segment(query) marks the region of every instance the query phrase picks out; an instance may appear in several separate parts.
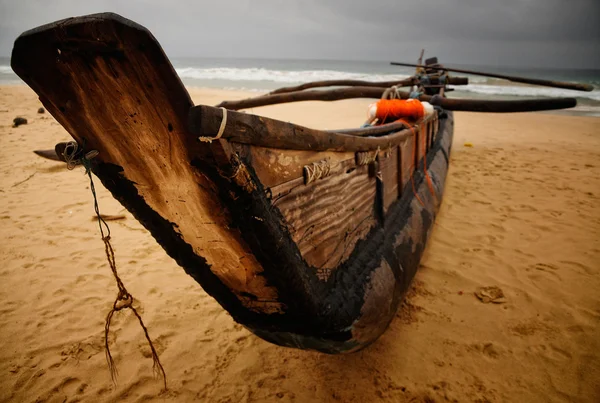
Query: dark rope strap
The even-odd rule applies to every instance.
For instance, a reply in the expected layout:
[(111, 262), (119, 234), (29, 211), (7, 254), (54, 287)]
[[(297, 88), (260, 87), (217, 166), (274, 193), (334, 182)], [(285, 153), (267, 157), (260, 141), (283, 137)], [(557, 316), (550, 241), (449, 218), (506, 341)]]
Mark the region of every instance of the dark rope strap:
[[(68, 169), (72, 169), (79, 164), (83, 165), (85, 169), (85, 174), (89, 177), (90, 183), (90, 187), (94, 201), (94, 208), (98, 221), (99, 228), (102, 240), (104, 243), (106, 257), (118, 287), (118, 293), (111, 310), (106, 317), (105, 330), (105, 345), (106, 357), (113, 382), (116, 384), (118, 372), (110, 351), (109, 342), (109, 336), (110, 326), (112, 318), (115, 313), (124, 309), (130, 309), (138, 319), (139, 323), (143, 330), (151, 350), (153, 361), (153, 370), (156, 376), (162, 376), (165, 391), (167, 389), (167, 380), (165, 371), (159, 359), (158, 354), (152, 342), (147, 329), (139, 313), (133, 305), (134, 298), (128, 291), (123, 282), (118, 275), (114, 251), (110, 241), (110, 228), (100, 214), (98, 202), (93, 179), (91, 173), (91, 159), (98, 155), (98, 152), (94, 150), (85, 154), (79, 151), (79, 145), (75, 142), (69, 142), (63, 153)], [(105, 236), (104, 227), (107, 231)]]

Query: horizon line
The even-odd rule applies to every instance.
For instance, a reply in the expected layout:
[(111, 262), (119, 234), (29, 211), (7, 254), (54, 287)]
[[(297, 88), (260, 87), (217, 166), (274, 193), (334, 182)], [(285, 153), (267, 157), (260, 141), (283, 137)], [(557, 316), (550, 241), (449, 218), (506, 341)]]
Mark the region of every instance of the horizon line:
[[(388, 65), (394, 60), (362, 59), (350, 59), (328, 58), (309, 57), (305, 58), (299, 57), (287, 57), (281, 58), (256, 56), (256, 57), (245, 56), (241, 57), (221, 56), (203, 56), (181, 55), (167, 55), (169, 60), (180, 59), (199, 59), (244, 60), (258, 60), (281, 61), (322, 61), (345, 62), (351, 62), (384, 63)], [(576, 67), (554, 66), (512, 65), (498, 65), (471, 63), (446, 62), (447, 67), (456, 66), (464, 66), (483, 67), (495, 69), (500, 69), (504, 68), (511, 69), (517, 69), (521, 68), (528, 69), (551, 70), (583, 70), (600, 71), (600, 66), (596, 67)], [(0, 58), (10, 60), (12, 56), (2, 55)], [(396, 66), (407, 69), (412, 67)]]

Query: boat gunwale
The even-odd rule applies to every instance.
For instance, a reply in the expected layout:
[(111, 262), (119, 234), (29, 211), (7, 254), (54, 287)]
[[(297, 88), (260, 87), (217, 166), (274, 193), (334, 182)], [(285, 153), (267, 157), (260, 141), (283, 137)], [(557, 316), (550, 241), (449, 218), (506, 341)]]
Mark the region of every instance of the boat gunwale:
[(378, 136), (361, 136), (320, 130), (257, 115), (231, 111), (224, 112), (223, 109), (204, 105), (196, 105), (190, 109), (188, 117), (188, 127), (191, 133), (196, 136), (205, 136), (209, 133), (217, 133), (226, 114), (226, 125), (220, 138), (233, 143), (244, 144), (276, 149), (314, 151), (355, 152), (360, 151), (373, 151), (387, 149), (398, 145), (403, 141), (412, 136), (422, 127), (437, 118), (437, 113), (427, 116), (408, 128)]

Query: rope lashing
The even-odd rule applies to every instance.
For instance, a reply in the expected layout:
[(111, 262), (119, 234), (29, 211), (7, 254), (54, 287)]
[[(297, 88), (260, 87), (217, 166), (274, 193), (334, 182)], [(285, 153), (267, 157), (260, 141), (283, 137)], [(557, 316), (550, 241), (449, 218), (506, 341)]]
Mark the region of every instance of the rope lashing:
[(89, 161), (98, 155), (98, 151), (94, 150), (88, 152), (82, 157), (78, 158), (78, 154), (81, 154), (78, 143), (74, 141), (71, 141), (66, 143), (64, 150), (63, 149), (62, 155), (67, 164), (68, 170), (72, 170), (78, 165), (82, 164), (82, 161), (85, 160)]
[(223, 107), (221, 107), (223, 115), (217, 135), (214, 137), (208, 137), (202, 136), (198, 137), (199, 141), (211, 143), (214, 140), (220, 139), (222, 136), (224, 132), (226, 126), (227, 120), (227, 109)]
[(326, 177), (330, 175), (331, 171), (331, 166), (328, 160), (321, 160), (323, 161), (314, 162), (309, 165), (305, 165), (303, 168), (304, 177), (305, 185), (315, 181)]
[(395, 85), (391, 87), (386, 89), (382, 95), (381, 99), (401, 99), (401, 93), (400, 88)]
[(134, 298), (128, 291), (123, 282), (118, 275), (114, 250), (111, 244), (110, 228), (100, 213), (97, 196), (91, 172), (91, 160), (100, 154), (95, 150), (84, 153), (83, 148), (80, 150), (78, 143), (74, 141), (70, 141), (66, 145), (62, 154), (67, 164), (67, 168), (71, 170), (78, 165), (83, 165), (85, 169), (85, 173), (88, 177), (90, 181), (90, 187), (94, 202), (94, 208), (98, 221), (99, 228), (102, 240), (104, 244), (106, 257), (116, 282), (117, 283), (118, 293), (111, 310), (107, 316), (105, 324), (105, 347), (106, 357), (113, 382), (116, 383), (117, 371), (109, 346), (109, 333), (111, 321), (114, 313), (124, 309), (131, 309), (143, 330), (151, 350), (153, 361), (153, 370), (157, 376), (162, 376), (165, 391), (167, 386), (166, 374), (153, 344), (141, 316), (133, 305)]
[(431, 80), (430, 80), (429, 76), (425, 75), (420, 75), (422, 76), (418, 76), (418, 78), (420, 82), (421, 85), (429, 85), (431, 84)]
[(376, 151), (372, 152), (367, 151), (363, 152), (356, 152), (355, 157), (355, 162), (357, 166), (366, 165), (371, 164), (369, 163), (375, 162), (380, 151), (380, 150), (379, 146)]

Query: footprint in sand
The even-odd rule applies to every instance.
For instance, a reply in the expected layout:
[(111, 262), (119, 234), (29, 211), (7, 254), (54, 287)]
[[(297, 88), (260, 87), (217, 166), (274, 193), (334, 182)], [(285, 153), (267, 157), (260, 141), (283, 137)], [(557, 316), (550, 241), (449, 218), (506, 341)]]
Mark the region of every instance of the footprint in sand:
[(540, 344), (536, 345), (528, 346), (527, 351), (532, 354), (541, 356), (549, 360), (556, 361), (567, 361), (572, 359), (572, 354), (566, 350), (562, 348), (556, 346), (552, 344), (547, 345), (545, 344)]
[(544, 333), (551, 332), (557, 332), (556, 328), (549, 324), (544, 322), (539, 321), (537, 318), (531, 318), (531, 319), (519, 322), (509, 327), (512, 333), (518, 336), (524, 337), (533, 335), (540, 332)]
[(599, 273), (590, 267), (580, 263), (572, 261), (560, 261), (561, 264), (565, 264), (566, 265), (571, 266), (576, 270), (578, 270), (581, 274), (594, 275), (598, 274)]
[[(169, 339), (171, 335), (161, 335), (151, 341), (156, 351), (159, 356), (164, 352), (170, 343)], [(138, 348), (142, 355), (146, 358), (152, 358), (152, 352), (147, 340), (143, 338), (138, 344)]]
[(26, 370), (21, 372), (16, 381), (14, 385), (13, 389), (18, 391), (23, 388), (28, 384), (35, 383), (36, 379), (45, 375), (46, 371), (41, 369), (30, 368)]
[(73, 344), (65, 348), (61, 352), (61, 356), (78, 361), (91, 359), (94, 356), (104, 351), (104, 347), (103, 340), (98, 337), (94, 338), (91, 338), (86, 341)]
[(492, 343), (486, 343), (483, 347), (482, 353), (486, 356), (490, 357), (490, 358), (494, 359), (498, 358), (500, 354), (500, 350)]
[(503, 350), (501, 347), (490, 342), (484, 343), (475, 343), (468, 346), (466, 350), (476, 351), (491, 359), (496, 359), (502, 354)]
[(558, 267), (551, 264), (541, 263), (537, 263), (529, 267), (525, 270), (528, 271), (533, 271), (531, 270), (539, 271), (550, 274), (560, 279), (560, 277), (558, 273), (559, 269)]
[(558, 270), (559, 269), (555, 266), (550, 264), (540, 263), (536, 263), (536, 264), (532, 266), (532, 268), (537, 270), (549, 272), (553, 272)]
[(548, 356), (556, 360), (564, 361), (571, 360), (572, 358), (572, 354), (566, 350), (553, 344), (550, 344), (550, 348)]
[[(88, 387), (88, 385), (77, 378), (73, 377), (66, 377), (59, 380), (54, 387), (50, 389), (44, 394), (38, 397), (37, 401), (68, 401), (69, 396), (82, 395)], [(76, 397), (73, 401), (79, 401)]]

